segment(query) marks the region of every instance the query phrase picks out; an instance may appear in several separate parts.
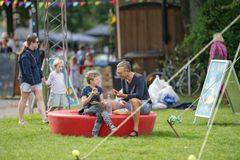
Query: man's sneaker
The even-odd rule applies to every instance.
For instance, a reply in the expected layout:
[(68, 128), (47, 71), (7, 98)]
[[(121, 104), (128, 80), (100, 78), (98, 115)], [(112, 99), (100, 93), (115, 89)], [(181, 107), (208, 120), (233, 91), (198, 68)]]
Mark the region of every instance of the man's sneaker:
[(25, 120), (19, 120), (19, 124), (23, 126), (27, 124)]
[(41, 121), (45, 124), (48, 124), (49, 123), (48, 118), (46, 118)]

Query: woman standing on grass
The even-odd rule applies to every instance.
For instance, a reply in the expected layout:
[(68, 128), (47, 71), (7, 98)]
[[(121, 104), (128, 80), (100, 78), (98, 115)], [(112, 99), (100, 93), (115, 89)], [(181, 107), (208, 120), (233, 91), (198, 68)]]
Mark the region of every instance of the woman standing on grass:
[(24, 119), (24, 113), (26, 105), (26, 103), (31, 92), (34, 92), (37, 101), (37, 105), (40, 113), (41, 113), (43, 123), (48, 123), (48, 120), (46, 116), (45, 107), (42, 94), (42, 86), (41, 81), (42, 83), (42, 78), (40, 74), (40, 69), (34, 56), (35, 52), (35, 51), (38, 47), (39, 43), (38, 37), (34, 34), (28, 36), (26, 42), (27, 44), (24, 45), (24, 47), (20, 53), (19, 59), (20, 77), (20, 81), (21, 97), (18, 105), (19, 115), (19, 124), (23, 125), (27, 124), (26, 123)]

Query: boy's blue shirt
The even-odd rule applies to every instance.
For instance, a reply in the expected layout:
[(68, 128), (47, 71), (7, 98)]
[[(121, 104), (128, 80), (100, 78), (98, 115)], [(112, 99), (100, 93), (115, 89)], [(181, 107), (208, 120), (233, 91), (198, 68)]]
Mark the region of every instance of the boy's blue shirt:
[[(93, 96), (89, 102), (85, 105), (84, 104), (84, 108), (88, 108), (90, 106), (91, 102), (95, 101), (100, 102), (100, 95), (104, 92), (102, 88), (98, 86), (96, 86), (96, 87), (98, 91), (98, 95)], [(83, 96), (87, 96), (87, 97), (91, 94), (92, 90), (93, 89), (89, 86), (85, 86), (87, 87), (84, 87), (81, 93), (81, 98)]]

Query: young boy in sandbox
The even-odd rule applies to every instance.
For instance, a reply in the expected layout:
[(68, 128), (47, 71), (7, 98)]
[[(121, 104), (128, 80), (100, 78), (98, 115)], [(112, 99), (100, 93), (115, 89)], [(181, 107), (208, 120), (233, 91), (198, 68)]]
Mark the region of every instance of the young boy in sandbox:
[(107, 111), (105, 111), (105, 107), (107, 103), (105, 101), (103, 97), (103, 90), (100, 86), (99, 88), (100, 80), (100, 74), (96, 71), (92, 70), (92, 71), (87, 72), (86, 77), (87, 82), (89, 85), (83, 88), (81, 95), (81, 101), (84, 109), (83, 114), (90, 115), (96, 115), (96, 120), (92, 131), (92, 135), (93, 137), (97, 137), (102, 124), (102, 120), (104, 120), (112, 133), (114, 131), (118, 128), (115, 127), (110, 119)]

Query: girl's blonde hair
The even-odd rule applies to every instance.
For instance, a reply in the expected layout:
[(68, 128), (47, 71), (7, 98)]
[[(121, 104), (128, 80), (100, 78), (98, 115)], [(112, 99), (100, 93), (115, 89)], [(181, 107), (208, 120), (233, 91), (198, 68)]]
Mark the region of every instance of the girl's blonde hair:
[(224, 42), (224, 40), (221, 34), (222, 33), (214, 33), (213, 36), (213, 40), (215, 41), (219, 41)]
[(57, 69), (56, 68), (59, 64), (63, 64), (62, 60), (57, 58), (57, 59), (54, 60), (53, 65), (53, 69)]

